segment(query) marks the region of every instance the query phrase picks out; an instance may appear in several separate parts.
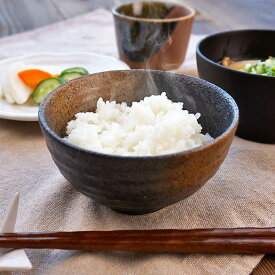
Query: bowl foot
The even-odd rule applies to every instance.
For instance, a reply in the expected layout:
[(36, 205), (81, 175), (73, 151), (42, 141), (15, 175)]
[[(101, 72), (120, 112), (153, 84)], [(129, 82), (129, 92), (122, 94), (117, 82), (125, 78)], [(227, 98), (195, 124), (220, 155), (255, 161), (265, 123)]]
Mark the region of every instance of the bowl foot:
[(137, 210), (127, 210), (112, 208), (111, 209), (119, 213), (127, 215), (140, 215), (149, 214), (157, 211), (163, 208), (164, 207), (160, 207), (160, 208), (149, 209)]

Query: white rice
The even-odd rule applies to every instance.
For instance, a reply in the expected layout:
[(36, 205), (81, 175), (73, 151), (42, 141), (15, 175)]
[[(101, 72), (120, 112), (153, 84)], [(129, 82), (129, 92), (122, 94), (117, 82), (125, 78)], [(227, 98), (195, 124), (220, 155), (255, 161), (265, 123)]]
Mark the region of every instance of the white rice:
[(125, 102), (118, 104), (114, 101), (110, 102), (108, 101), (104, 102), (102, 98), (98, 99), (96, 112), (76, 113), (76, 119), (69, 122), (67, 126), (67, 137), (64, 138), (73, 144), (90, 150), (108, 154), (128, 156), (146, 156), (166, 154), (186, 150), (203, 145), (214, 139), (208, 134), (201, 134), (202, 127), (197, 120), (201, 115), (198, 113), (194, 115), (183, 109), (183, 103), (175, 103), (168, 99), (165, 93), (160, 94), (162, 95), (146, 97), (139, 102), (134, 102), (130, 108)]

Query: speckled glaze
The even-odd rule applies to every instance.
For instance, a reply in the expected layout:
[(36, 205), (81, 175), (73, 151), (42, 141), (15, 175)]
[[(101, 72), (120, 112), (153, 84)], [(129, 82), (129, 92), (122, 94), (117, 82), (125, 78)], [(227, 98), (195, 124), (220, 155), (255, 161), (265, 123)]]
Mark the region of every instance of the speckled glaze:
[[(63, 175), (76, 189), (96, 201), (102, 204), (121, 212), (131, 214), (140, 214), (152, 212), (179, 201), (189, 196), (195, 192), (209, 179), (214, 175), (226, 156), (238, 124), (238, 109), (236, 104), (230, 96), (220, 88), (202, 80), (185, 75), (160, 71), (138, 70), (128, 70), (126, 71), (112, 71), (99, 73), (86, 76), (70, 81), (60, 86), (50, 93), (40, 106), (39, 111), (39, 119), (48, 147), (53, 159)], [(159, 94), (166, 91), (168, 98), (176, 102), (184, 102), (184, 107), (192, 113), (200, 112), (202, 115), (199, 121), (203, 127), (204, 131), (216, 138), (213, 142), (195, 149), (167, 155), (146, 157), (125, 157), (98, 153), (86, 150), (70, 144), (63, 139), (67, 122), (73, 119), (75, 114), (79, 112), (95, 111), (97, 99), (101, 97), (105, 100), (114, 100), (130, 104), (152, 94)]]
[[(170, 3), (156, 2), (137, 2), (115, 7), (113, 11), (118, 49), (120, 58), (128, 64), (132, 68), (136, 68), (170, 70), (178, 68), (183, 63), (185, 56), (195, 14), (194, 10), (188, 7)], [(134, 13), (134, 10), (140, 10), (140, 14)]]
[(235, 70), (221, 65), (218, 62), (222, 60), (224, 56), (228, 56), (233, 59), (240, 60), (265, 59), (269, 56), (275, 55), (275, 30), (239, 30), (215, 34), (205, 38), (197, 45), (197, 64), (200, 77), (222, 88), (230, 94), (236, 101), (240, 110), (240, 123), (237, 131), (237, 135), (243, 138), (259, 142), (268, 143), (275, 143), (275, 77), (252, 74)]

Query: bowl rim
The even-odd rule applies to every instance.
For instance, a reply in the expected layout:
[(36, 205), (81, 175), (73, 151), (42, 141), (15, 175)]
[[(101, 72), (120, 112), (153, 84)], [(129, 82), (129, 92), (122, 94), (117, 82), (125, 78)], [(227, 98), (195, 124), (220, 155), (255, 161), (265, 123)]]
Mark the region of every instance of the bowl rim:
[(195, 81), (199, 81), (205, 85), (214, 88), (217, 93), (221, 93), (224, 98), (229, 102), (233, 110), (233, 116), (232, 121), (228, 128), (220, 135), (212, 141), (208, 143), (191, 149), (185, 150), (180, 151), (172, 153), (148, 156), (135, 156), (131, 155), (129, 156), (115, 155), (89, 150), (75, 145), (62, 138), (56, 134), (53, 130), (51, 130), (46, 121), (45, 114), (44, 116), (45, 105), (52, 94), (56, 92), (61, 86), (65, 86), (69, 84), (74, 81), (84, 78), (89, 77), (89, 75), (79, 77), (70, 81), (64, 83), (59, 86), (49, 93), (39, 106), (38, 116), (41, 127), (52, 137), (56, 140), (64, 145), (69, 147), (72, 149), (83, 152), (83, 153), (92, 154), (99, 157), (110, 159), (138, 160), (164, 159), (169, 158), (181, 155), (185, 155), (203, 150), (206, 148), (211, 147), (215, 144), (219, 142), (233, 130), (238, 125), (239, 119), (239, 110), (237, 105), (234, 99), (225, 91), (221, 88), (205, 80), (191, 76), (178, 73), (171, 72), (158, 70), (142, 69), (135, 69), (133, 70), (117, 70), (101, 72), (95, 73), (90, 75), (94, 75), (111, 72), (124, 72), (128, 73), (132, 71), (134, 72), (141, 71), (145, 71), (166, 73), (180, 76), (184, 76), (186, 78), (195, 79)]
[[(125, 20), (136, 21), (138, 21), (150, 23), (165, 23), (176, 22), (184, 20), (191, 18), (194, 18), (196, 13), (194, 9), (188, 5), (184, 4), (180, 4), (175, 2), (161, 1), (153, 1), (145, 0), (143, 1), (138, 1), (120, 4), (114, 6), (111, 11), (112, 11), (113, 16), (118, 17)], [(135, 3), (158, 3), (181, 6), (189, 11), (187, 15), (174, 18), (162, 19), (158, 19), (141, 17), (137, 17), (121, 14), (123, 13), (118, 12), (118, 8), (128, 5), (132, 5)]]
[(202, 53), (200, 48), (203, 43), (209, 39), (223, 35), (229, 34), (233, 34), (245, 32), (270, 32), (275, 33), (275, 30), (269, 29), (242, 29), (238, 30), (228, 31), (213, 33), (215, 34), (208, 35), (200, 40), (197, 44), (196, 49), (196, 51), (197, 55), (209, 63), (219, 68), (244, 75), (263, 78), (275, 78), (274, 76), (270, 76), (258, 74), (254, 74), (246, 72), (241, 71), (224, 66), (214, 61), (207, 57)]

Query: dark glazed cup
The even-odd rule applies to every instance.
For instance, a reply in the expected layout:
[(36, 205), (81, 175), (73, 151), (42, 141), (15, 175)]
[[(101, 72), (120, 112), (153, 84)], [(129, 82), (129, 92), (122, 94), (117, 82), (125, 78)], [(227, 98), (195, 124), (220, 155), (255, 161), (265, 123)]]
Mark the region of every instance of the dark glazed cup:
[(195, 13), (193, 9), (188, 7), (172, 3), (156, 2), (136, 2), (123, 5), (113, 8), (113, 13), (114, 17), (117, 43), (120, 59), (127, 63), (130, 67), (138, 69), (142, 68), (149, 69), (170, 70), (178, 68), (182, 64), (184, 60), (190, 36)]
[(240, 110), (240, 123), (237, 131), (237, 135), (243, 138), (259, 142), (268, 143), (275, 143), (275, 77), (248, 73), (232, 69), (218, 63), (226, 56), (236, 60), (266, 59), (271, 55), (275, 56), (275, 30), (238, 30), (219, 33), (204, 38), (197, 46), (197, 66), (200, 77), (220, 87), (229, 93), (236, 101)]
[[(205, 81), (181, 74), (159, 71), (137, 70), (129, 70), (125, 71), (112, 71), (93, 74), (78, 78), (61, 85), (48, 95), (39, 108), (39, 119), (48, 148), (57, 166), (66, 179), (79, 191), (100, 203), (121, 212), (131, 214), (140, 214), (153, 212), (188, 197), (202, 187), (204, 183), (214, 175), (225, 158), (234, 136), (238, 121), (238, 109), (236, 104), (230, 96), (220, 88)], [(138, 101), (149, 95), (162, 93), (166, 92), (168, 97), (175, 102), (184, 102), (184, 107), (192, 113), (201, 112), (199, 123), (203, 126), (204, 133), (208, 132), (215, 140), (203, 146), (190, 150), (171, 154), (155, 156), (124, 156), (110, 155), (87, 150), (74, 145), (63, 139), (68, 121), (74, 119), (74, 115), (79, 112), (95, 111), (98, 98), (101, 97), (105, 100), (125, 102), (129, 105), (134, 101)]]

